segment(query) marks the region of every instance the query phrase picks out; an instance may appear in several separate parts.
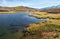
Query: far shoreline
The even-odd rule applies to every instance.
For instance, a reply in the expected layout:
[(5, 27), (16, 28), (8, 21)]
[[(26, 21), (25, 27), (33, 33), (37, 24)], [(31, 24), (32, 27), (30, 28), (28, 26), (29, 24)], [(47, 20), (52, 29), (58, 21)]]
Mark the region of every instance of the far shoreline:
[(15, 14), (17, 12), (0, 12), (0, 14)]
[[(20, 12), (0, 12), (0, 14), (15, 14)], [(32, 13), (32, 12), (31, 11), (31, 13)]]

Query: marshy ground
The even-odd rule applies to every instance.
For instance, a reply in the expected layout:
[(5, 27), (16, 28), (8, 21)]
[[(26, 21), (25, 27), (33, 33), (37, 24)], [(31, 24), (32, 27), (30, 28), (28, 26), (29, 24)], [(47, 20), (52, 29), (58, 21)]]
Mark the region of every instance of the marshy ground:
[(39, 22), (32, 24), (28, 25), (30, 26), (26, 28), (26, 34), (24, 35), (26, 35), (25, 39), (60, 39), (60, 13), (56, 14), (52, 14), (44, 12), (35, 12), (37, 13), (33, 13), (28, 16), (33, 16), (40, 19), (43, 18), (43, 19), (48, 18), (50, 19), (43, 22)]

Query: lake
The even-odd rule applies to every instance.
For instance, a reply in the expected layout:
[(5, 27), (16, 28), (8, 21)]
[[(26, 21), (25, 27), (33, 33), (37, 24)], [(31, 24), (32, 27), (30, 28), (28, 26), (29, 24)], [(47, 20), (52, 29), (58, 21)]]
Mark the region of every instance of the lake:
[(6, 31), (6, 33), (9, 32), (18, 32), (18, 29), (25, 27), (26, 27), (30, 24), (38, 22), (43, 22), (45, 20), (41, 19), (43, 20), (39, 19), (38, 19), (34, 17), (28, 16), (29, 12), (19, 12), (21, 13), (11, 14), (0, 14), (0, 35), (4, 34)]

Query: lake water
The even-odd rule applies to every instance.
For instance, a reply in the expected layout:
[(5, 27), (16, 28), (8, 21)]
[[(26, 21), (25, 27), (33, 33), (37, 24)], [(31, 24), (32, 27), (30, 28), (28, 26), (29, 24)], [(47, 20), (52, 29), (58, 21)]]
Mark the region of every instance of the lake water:
[(22, 13), (10, 14), (0, 14), (0, 34), (3, 33), (8, 30), (11, 31), (17, 32), (18, 30), (19, 29), (23, 27), (27, 27), (29, 24), (39, 22), (43, 22), (45, 20), (37, 19), (38, 18), (28, 16), (29, 13), (27, 12), (20, 12)]

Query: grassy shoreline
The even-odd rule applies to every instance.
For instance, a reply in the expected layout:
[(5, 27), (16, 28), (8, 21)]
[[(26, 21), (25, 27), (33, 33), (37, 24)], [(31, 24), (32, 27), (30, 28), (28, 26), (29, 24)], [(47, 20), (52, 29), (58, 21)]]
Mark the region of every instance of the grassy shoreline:
[(28, 15), (31, 16), (35, 17), (39, 19), (44, 18), (56, 19), (60, 19), (60, 13), (58, 14), (52, 14), (44, 12), (34, 12)]
[[(33, 24), (29, 24), (29, 25), (26, 29), (26, 31), (25, 36), (26, 34), (25, 39), (60, 39), (60, 14), (51, 14), (44, 12), (36, 12), (31, 14), (28, 16), (33, 16), (40, 19), (41, 18), (48, 18), (46, 17), (50, 18), (50, 20), (47, 20), (43, 22), (38, 22)], [(48, 16), (49, 16), (50, 17), (48, 17)], [(32, 36), (33, 36), (33, 37), (32, 38)]]
[[(25, 36), (26, 34), (25, 39), (32, 39), (30, 38), (37, 39), (57, 39), (55, 38), (60, 39), (60, 20), (50, 20), (43, 22), (39, 22), (32, 24), (28, 25), (30, 26), (26, 28), (26, 31)], [(32, 36), (33, 36), (33, 37), (32, 38)]]

